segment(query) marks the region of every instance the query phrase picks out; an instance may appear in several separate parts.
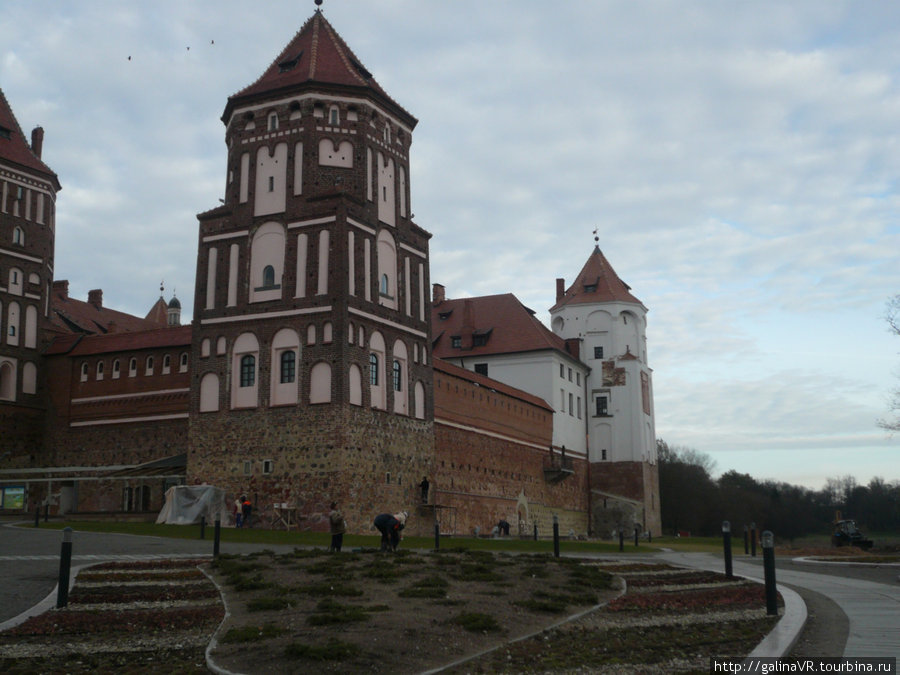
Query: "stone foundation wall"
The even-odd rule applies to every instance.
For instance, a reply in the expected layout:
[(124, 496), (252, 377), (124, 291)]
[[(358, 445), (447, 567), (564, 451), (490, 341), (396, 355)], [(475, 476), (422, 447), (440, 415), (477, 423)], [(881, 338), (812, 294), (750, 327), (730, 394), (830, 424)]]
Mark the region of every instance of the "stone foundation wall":
[(193, 415), (190, 428), (191, 449), (188, 458), (188, 483), (208, 483), (225, 489), (230, 499), (247, 494), (262, 525), (277, 525), (276, 516), (285, 514), (274, 507), (286, 503), (293, 521), (301, 530), (328, 531), (329, 502), (337, 501), (351, 533), (371, 534), (373, 517), (383, 512), (410, 511), (407, 534), (426, 533), (431, 523), (422, 524), (416, 516), (417, 483), (431, 471), (434, 454), (432, 423), (357, 406), (328, 404), (316, 406), (259, 409)]

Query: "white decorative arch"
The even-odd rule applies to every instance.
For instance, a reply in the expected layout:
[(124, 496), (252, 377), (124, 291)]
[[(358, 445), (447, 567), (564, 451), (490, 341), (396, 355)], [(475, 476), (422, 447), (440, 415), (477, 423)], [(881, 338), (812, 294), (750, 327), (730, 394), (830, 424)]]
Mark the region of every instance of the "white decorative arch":
[(425, 389), (423, 383), (420, 381), (416, 381), (414, 388), (414, 414), (417, 419), (425, 419)]
[(34, 362), (24, 362), (23, 369), (22, 388), (23, 394), (35, 394), (37, 390), (37, 368)]
[(10, 302), (8, 306), (7, 313), (6, 342), (9, 345), (18, 345), (20, 341), (20, 305), (16, 302)]
[(24, 347), (35, 349), (37, 346), (37, 332), (38, 312), (36, 307), (32, 305), (27, 305), (25, 312), (25, 320), (24, 343)]
[[(259, 344), (255, 335), (251, 333), (243, 333), (236, 339), (232, 348), (231, 369), (231, 408), (239, 408), (256, 407), (258, 403), (259, 371)], [(242, 365), (244, 369), (242, 378)], [(245, 357), (253, 357), (246, 360)]]
[(0, 359), (0, 400), (14, 401), (16, 397), (16, 362), (8, 359)]
[(218, 375), (214, 373), (205, 373), (201, 379), (200, 384), (200, 390), (199, 413), (219, 411), (219, 392), (220, 388)]
[(273, 336), (271, 351), (271, 386), (270, 405), (292, 405), (298, 402), (300, 366), (300, 338), (295, 330), (288, 328), (283, 328)]
[(319, 362), (314, 365), (310, 373), (310, 404), (327, 403), (331, 402), (331, 385), (332, 373), (330, 364), (323, 362)]
[(353, 164), (353, 157), (354, 149), (352, 143), (348, 141), (335, 142), (330, 139), (324, 138), (319, 141), (319, 164), (322, 166), (330, 166), (344, 168), (352, 168)]
[(282, 142), (277, 144), (271, 154), (268, 147), (263, 146), (258, 149), (256, 157), (256, 175), (254, 199), (254, 216), (262, 216), (277, 213), (284, 213), (286, 205), (286, 176), (288, 145)]
[(408, 353), (405, 343), (398, 339), (394, 343), (392, 347), (392, 362), (391, 366), (393, 398), (393, 409), (396, 414), (407, 415), (409, 410), (408, 363)]
[(370, 399), (372, 408), (387, 409), (386, 397), (387, 385), (385, 381), (386, 377), (385, 361), (386, 357), (386, 348), (384, 340), (380, 332), (373, 330), (369, 340), (369, 352), (370, 356), (369, 369)]
[(377, 240), (377, 268), (379, 304), (396, 310), (398, 306), (397, 269), (397, 248), (394, 238), (388, 231), (383, 229), (379, 234)]
[(285, 227), (278, 222), (267, 222), (258, 228), (252, 237), (249, 289), (249, 301), (253, 303), (281, 299), (282, 295), (282, 281), (284, 269), (285, 249)]
[(349, 401), (351, 405), (361, 406), (363, 402), (362, 393), (362, 371), (357, 364), (351, 364), (349, 370)]

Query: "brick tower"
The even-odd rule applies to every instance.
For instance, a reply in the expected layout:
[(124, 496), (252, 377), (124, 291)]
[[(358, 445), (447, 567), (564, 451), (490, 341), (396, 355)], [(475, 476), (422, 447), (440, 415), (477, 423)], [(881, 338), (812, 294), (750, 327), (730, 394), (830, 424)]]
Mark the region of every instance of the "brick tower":
[(6, 468), (29, 466), (43, 445), (43, 431), (47, 402), (46, 376), (42, 353), (46, 346), (53, 275), (56, 194), (61, 188), (56, 175), (42, 160), (43, 128), (33, 129), (29, 145), (4, 95), (0, 89), (0, 430), (0, 456)]
[(199, 215), (199, 247), (195, 290), (188, 479), (218, 485), (233, 495), (246, 493), (260, 511), (276, 517), (284, 503), (303, 527), (324, 530), (330, 501), (338, 501), (352, 531), (369, 530), (372, 517), (382, 511), (411, 510), (417, 479), (430, 472), (434, 454), (428, 251), (430, 234), (414, 223), (410, 207), (409, 151), (416, 119), (387, 95), (318, 9), (257, 81), (229, 98), (222, 117), (228, 154), (224, 205)]
[(594, 531), (603, 533), (624, 527), (629, 533), (634, 525), (658, 535), (661, 529), (652, 381), (652, 370), (648, 367), (646, 337), (646, 307), (631, 292), (631, 288), (619, 278), (597, 245), (575, 280), (566, 290), (563, 278), (557, 280), (556, 304), (550, 309), (552, 330), (562, 338), (580, 342), (580, 360), (591, 367), (586, 383), (588, 454), (590, 463), (591, 503), (591, 523)]

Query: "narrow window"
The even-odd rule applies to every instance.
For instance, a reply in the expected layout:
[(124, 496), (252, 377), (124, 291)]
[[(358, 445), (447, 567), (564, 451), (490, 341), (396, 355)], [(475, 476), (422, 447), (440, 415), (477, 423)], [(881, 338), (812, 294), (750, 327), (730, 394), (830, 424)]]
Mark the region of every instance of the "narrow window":
[(277, 113), (269, 113), (268, 120), (268, 131), (274, 131), (278, 129), (278, 120)]
[[(184, 373), (182, 372), (187, 372), (188, 366), (188, 356), (187, 352), (181, 353), (180, 359), (179, 372)], [(207, 350), (208, 348), (208, 342), (207, 344)]]
[(120, 361), (117, 359), (113, 361), (112, 368), (112, 378), (117, 380), (120, 376)]
[(398, 391), (398, 392), (402, 390), (402, 366), (398, 360), (393, 360), (393, 385), (394, 391)]
[(380, 294), (385, 296), (389, 296), (389, 279), (387, 274), (382, 274), (380, 281)]
[(88, 377), (88, 365), (85, 361), (85, 363), (82, 363), (80, 380), (83, 382), (87, 381)]
[(378, 386), (379, 382), (378, 371), (378, 355), (374, 353), (370, 353), (369, 361), (370, 363), (370, 384), (373, 386)]
[(243, 356), (240, 361), (240, 387), (252, 387), (255, 383), (255, 356), (247, 354)]
[(594, 358), (597, 359), (602, 359), (603, 357), (603, 347), (601, 346), (595, 346), (594, 349)]
[(272, 474), (274, 471), (274, 460), (268, 459), (263, 461), (263, 474)]
[(560, 377), (564, 378), (565, 369), (563, 364), (560, 364), (559, 370), (560, 372)]
[(145, 375), (153, 375), (154, 367), (154, 360), (153, 356), (149, 356), (146, 360), (146, 364)]
[(24, 245), (24, 233), (21, 227), (15, 227), (13, 233), (13, 243), (19, 245)]
[(252, 475), (253, 471), (253, 464), (252, 460), (243, 460), (243, 471), (244, 475)]
[(295, 382), (296, 373), (296, 355), (294, 351), (290, 350), (282, 353), (280, 357), (280, 381), (282, 384)]
[(263, 274), (262, 287), (275, 287), (275, 273), (273, 265), (267, 265), (263, 270)]
[(572, 416), (574, 415), (573, 407), (573, 394), (569, 392), (568, 397), (569, 415)]
[(169, 354), (165, 354), (163, 361), (163, 374), (169, 374), (171, 370), (171, 358)]
[(104, 365), (103, 361), (98, 361), (96, 369), (96, 380), (104, 380)]
[(608, 400), (606, 396), (598, 396), (596, 399), (596, 416), (606, 416), (608, 413)]
[(339, 118), (339, 109), (335, 106), (331, 106), (329, 113), (329, 124), (333, 126), (338, 126), (340, 121)]
[(607, 451), (605, 448), (601, 450), (601, 459), (605, 461), (607, 458)]
[(129, 377), (135, 377), (137, 372), (137, 362), (136, 358), (131, 358), (129, 362)]

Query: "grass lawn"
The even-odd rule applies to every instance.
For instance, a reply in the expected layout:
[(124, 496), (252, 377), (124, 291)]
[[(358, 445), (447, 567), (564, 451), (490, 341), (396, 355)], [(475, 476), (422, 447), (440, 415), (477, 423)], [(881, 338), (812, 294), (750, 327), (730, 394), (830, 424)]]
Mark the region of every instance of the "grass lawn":
[[(151, 523), (88, 521), (68, 521), (40, 522), (40, 528), (59, 529), (70, 527), (75, 531), (103, 532), (186, 539), (200, 539), (200, 525), (166, 525)], [(323, 533), (260, 529), (220, 528), (220, 542), (296, 546), (329, 547), (331, 535)], [(511, 537), (502, 539), (463, 537), (441, 537), (440, 548), (465, 548), (471, 550), (548, 553), (553, 551), (552, 539), (520, 539)], [(635, 547), (633, 539), (625, 539), (622, 554), (645, 554), (658, 552), (664, 548), (680, 551), (722, 553), (722, 541), (717, 538), (693, 537), (687, 538), (661, 537), (648, 544), (645, 540)], [(560, 551), (568, 554), (589, 553), (620, 554), (618, 542), (598, 540), (574, 541), (560, 538)], [(379, 547), (380, 535), (357, 535), (349, 534), (344, 536), (344, 549)], [(434, 537), (420, 537), (408, 536), (403, 538), (401, 547), (411, 549), (434, 549)], [(206, 525), (204, 539), (213, 542), (214, 526)], [(741, 543), (733, 540), (736, 553)]]

